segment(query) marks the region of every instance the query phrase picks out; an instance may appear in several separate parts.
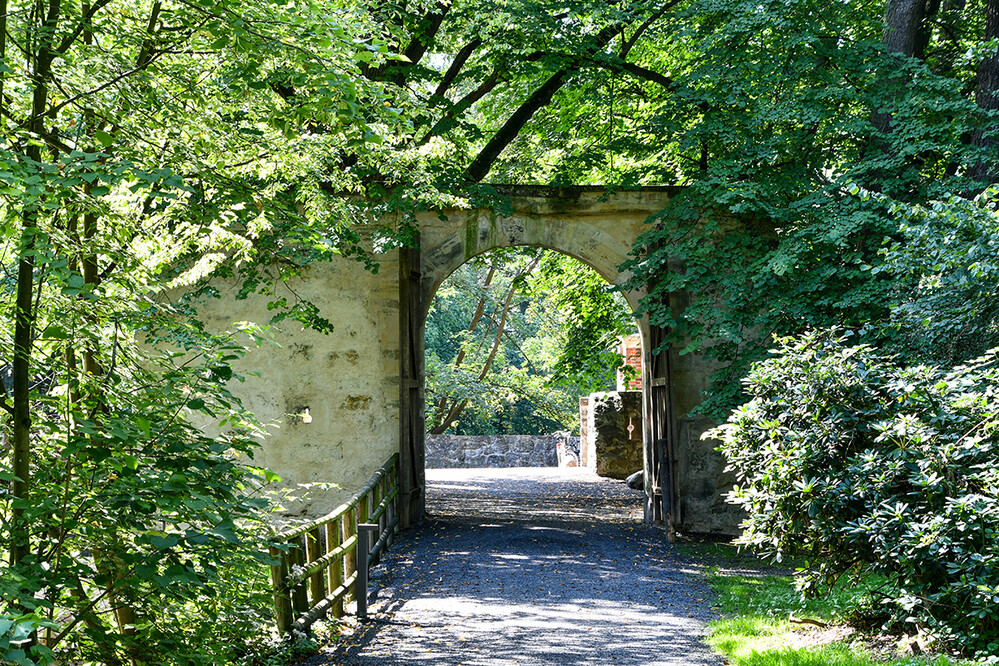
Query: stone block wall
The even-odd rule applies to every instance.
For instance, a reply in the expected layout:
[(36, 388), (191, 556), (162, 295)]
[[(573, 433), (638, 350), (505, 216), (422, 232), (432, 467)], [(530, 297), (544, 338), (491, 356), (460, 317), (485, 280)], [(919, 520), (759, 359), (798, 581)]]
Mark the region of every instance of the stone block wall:
[[(598, 475), (619, 479), (623, 479), (636, 471), (643, 469), (642, 416), (642, 391), (618, 391), (592, 394), (588, 397), (585, 443), (587, 450), (585, 457), (587, 467), (595, 470)], [(629, 434), (628, 425), (633, 428)]]
[(557, 447), (560, 435), (489, 435), (481, 436), (433, 435), (427, 434), (426, 439), (426, 467), (430, 469), (461, 468), (545, 467), (558, 467)]

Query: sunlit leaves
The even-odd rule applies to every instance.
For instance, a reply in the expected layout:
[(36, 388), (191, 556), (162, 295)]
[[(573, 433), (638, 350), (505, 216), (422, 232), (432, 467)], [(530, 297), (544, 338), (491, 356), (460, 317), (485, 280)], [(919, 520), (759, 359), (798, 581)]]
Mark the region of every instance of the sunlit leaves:
[[(508, 316), (500, 350), (485, 378), (478, 376), (496, 334), (495, 319), (513, 279), (538, 250), (517, 249), (475, 258), (445, 281), (432, 303), (426, 330), (428, 407), (428, 425), (439, 419), (440, 401), (469, 401), (456, 427), (459, 434), (489, 434), (495, 432), (543, 434), (560, 429), (576, 430), (579, 397), (593, 391), (613, 389), (621, 357), (617, 350), (619, 336), (634, 329), (630, 311), (599, 275), (574, 260), (550, 251), (543, 254), (536, 270), (522, 278)], [(467, 330), (480, 298), (484, 299), (484, 316), (473, 332)], [(489, 285), (485, 284), (490, 265), (497, 266)], [(462, 354), (462, 363), (455, 365), (457, 354)]]
[[(381, 85), (364, 79), (357, 61), (378, 64), (388, 57), (385, 43), (371, 37), (372, 25), (354, 4), (134, 1), (90, 4), (94, 16), (81, 19), (79, 4), (54, 4), (54, 33), (30, 3), (8, 2), (6, 52), (23, 51), (43, 63), (47, 38), (56, 54), (51, 70), (5, 69), (0, 168), (0, 291), (11, 304), (18, 279), (31, 295), (29, 341), (14, 343), (15, 310), (0, 311), (0, 359), (28, 358), (28, 410), (23, 419), (0, 421), (4, 442), (15, 428), (28, 428), (29, 450), (14, 461), (27, 461), (30, 474), (17, 478), (7, 450), (0, 464), (4, 481), (19, 479), (28, 486), (22, 496), (0, 495), (0, 547), (19, 554), (0, 585), (0, 641), (56, 623), (44, 647), (64, 659), (100, 662), (222, 663), (237, 658), (271, 625), (259, 546), (252, 541), (268, 503), (254, 494), (274, 476), (244, 466), (264, 432), (229, 390), (243, 375), (232, 365), (244, 354), (244, 343), (231, 333), (207, 331), (191, 309), (172, 305), (171, 285), (204, 286), (208, 279), (244, 270), (249, 290), (271, 291), (273, 282), (338, 253), (366, 258), (352, 225), (363, 216), (361, 205), (324, 205), (341, 193), (359, 190), (358, 176), (331, 168), (346, 148), (376, 146), (408, 127), (398, 108), (384, 103), (365, 109), (367, 100), (384, 98)], [(274, 298), (276, 320), (293, 317), (308, 325), (328, 326), (311, 303)], [(2, 652), (7, 660), (51, 662), (38, 644)], [(8, 366), (0, 364), (4, 407), (10, 408)], [(31, 548), (18, 552), (20, 525), (27, 525)], [(261, 328), (239, 326), (257, 342), (268, 336)], [(304, 212), (320, 209), (328, 213), (311, 220)], [(261, 263), (278, 266), (272, 273), (254, 268)]]

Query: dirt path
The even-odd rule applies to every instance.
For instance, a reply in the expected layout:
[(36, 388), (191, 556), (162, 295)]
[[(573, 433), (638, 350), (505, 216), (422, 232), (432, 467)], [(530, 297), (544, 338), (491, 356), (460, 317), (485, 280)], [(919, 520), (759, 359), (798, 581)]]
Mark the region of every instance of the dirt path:
[(502, 664), (576, 664), (599, 665), (718, 664), (722, 661), (700, 642), (709, 613), (709, 592), (689, 564), (671, 548), (661, 530), (641, 525), (641, 494), (619, 482), (600, 479), (584, 470), (544, 468), (493, 470), (427, 470), (429, 521), (400, 535), (383, 565), (373, 570), (368, 623), (352, 623), (348, 636), (303, 666), (371, 664), (497, 665)]

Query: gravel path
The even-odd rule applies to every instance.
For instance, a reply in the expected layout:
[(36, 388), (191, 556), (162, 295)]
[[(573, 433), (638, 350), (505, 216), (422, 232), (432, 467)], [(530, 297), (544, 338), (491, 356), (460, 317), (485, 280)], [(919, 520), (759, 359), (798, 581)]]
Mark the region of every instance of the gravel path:
[(616, 481), (601, 479), (583, 469), (519, 468), (513, 469), (427, 470), (429, 520), (399, 535), (384, 563), (373, 570), (368, 623), (350, 621), (344, 638), (301, 666), (372, 664), (376, 665), (419, 664), (479, 666), (573, 664), (604, 665), (719, 664), (722, 660), (703, 644), (704, 623), (710, 616), (709, 592), (691, 562), (674, 552), (661, 530), (641, 525), (641, 494)]

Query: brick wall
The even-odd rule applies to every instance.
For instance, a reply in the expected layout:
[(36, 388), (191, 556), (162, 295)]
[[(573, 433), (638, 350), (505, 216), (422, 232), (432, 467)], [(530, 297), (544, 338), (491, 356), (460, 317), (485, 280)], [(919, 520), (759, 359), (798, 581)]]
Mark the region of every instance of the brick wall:
[(634, 368), (637, 374), (625, 384), (624, 372), (618, 372), (617, 387), (618, 391), (638, 391), (642, 390), (642, 351), (640, 335), (636, 334), (634, 335), (626, 336), (622, 338), (618, 348), (619, 352), (622, 356), (626, 365)]

